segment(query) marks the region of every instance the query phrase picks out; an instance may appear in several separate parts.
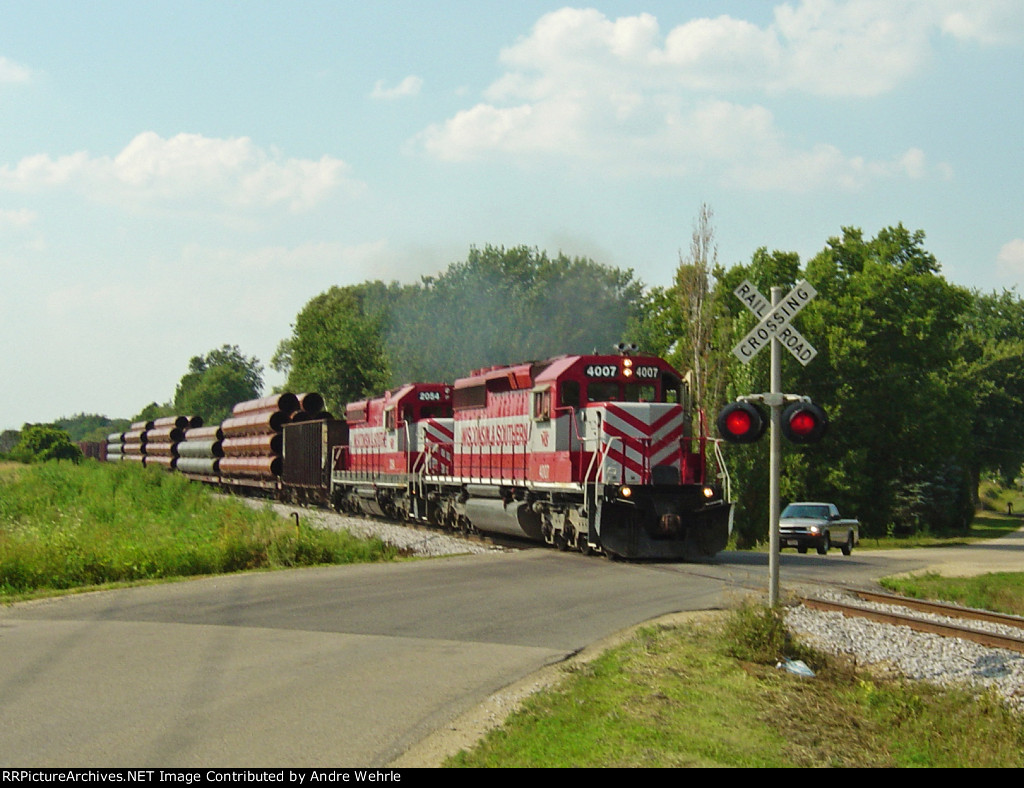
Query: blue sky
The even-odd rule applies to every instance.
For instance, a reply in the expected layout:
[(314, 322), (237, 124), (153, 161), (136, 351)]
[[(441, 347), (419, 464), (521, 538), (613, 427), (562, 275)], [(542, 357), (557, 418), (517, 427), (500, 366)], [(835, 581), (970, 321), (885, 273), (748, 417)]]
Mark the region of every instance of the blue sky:
[[(950, 281), (988, 292), (1024, 283), (1024, 4), (1016, 0), (791, 0), (787, 2), (595, 2), (578, 6), (536, 1), (144, 2), (0, 2), (0, 329), (7, 342), (0, 370), (0, 429), (84, 412), (129, 417), (151, 401), (167, 402), (191, 357), (227, 343), (267, 363), (304, 303), (329, 287), (375, 279), (413, 281), (465, 258), (470, 246), (524, 244), (634, 270), (647, 285), (668, 285), (702, 202), (713, 208), (720, 263), (747, 262), (758, 246), (798, 252), (805, 261), (848, 225), (869, 234), (898, 223), (922, 231)], [(267, 386), (281, 382), (268, 368)]]

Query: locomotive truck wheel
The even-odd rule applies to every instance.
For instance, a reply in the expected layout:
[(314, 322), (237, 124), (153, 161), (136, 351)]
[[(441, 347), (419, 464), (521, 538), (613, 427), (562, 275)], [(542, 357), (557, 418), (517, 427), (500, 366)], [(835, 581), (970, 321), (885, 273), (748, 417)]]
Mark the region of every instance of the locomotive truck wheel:
[(851, 530), (848, 534), (847, 540), (841, 548), (841, 551), (844, 556), (848, 556), (851, 555), (854, 544), (854, 538)]
[(817, 549), (817, 553), (820, 555), (826, 555), (831, 547), (830, 536), (828, 532), (826, 532), (823, 542)]

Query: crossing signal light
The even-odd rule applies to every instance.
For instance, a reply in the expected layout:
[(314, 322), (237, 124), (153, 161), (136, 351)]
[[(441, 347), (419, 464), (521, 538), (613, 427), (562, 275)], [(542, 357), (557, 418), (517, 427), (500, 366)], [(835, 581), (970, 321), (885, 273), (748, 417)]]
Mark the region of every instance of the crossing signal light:
[(737, 443), (753, 443), (761, 437), (765, 430), (767, 422), (761, 411), (753, 405), (747, 402), (739, 401), (727, 405), (720, 413), (716, 421), (719, 434), (727, 441)]
[(826, 432), (828, 424), (827, 417), (823, 409), (811, 402), (795, 402), (786, 408), (782, 416), (782, 427), (783, 433), (787, 439), (794, 443), (801, 444), (809, 444), (818, 442)]

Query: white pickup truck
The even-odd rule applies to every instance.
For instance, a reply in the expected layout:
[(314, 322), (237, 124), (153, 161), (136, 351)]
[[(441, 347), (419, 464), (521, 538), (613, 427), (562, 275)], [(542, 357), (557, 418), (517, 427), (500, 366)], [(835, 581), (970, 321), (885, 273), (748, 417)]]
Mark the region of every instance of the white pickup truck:
[(855, 519), (842, 519), (835, 504), (819, 502), (795, 502), (788, 505), (781, 514), (779, 526), (780, 532), (780, 549), (787, 547), (795, 547), (799, 553), (806, 553), (809, 547), (815, 547), (819, 555), (826, 555), (832, 545), (839, 545), (843, 555), (850, 555), (854, 546), (859, 543), (859, 522)]

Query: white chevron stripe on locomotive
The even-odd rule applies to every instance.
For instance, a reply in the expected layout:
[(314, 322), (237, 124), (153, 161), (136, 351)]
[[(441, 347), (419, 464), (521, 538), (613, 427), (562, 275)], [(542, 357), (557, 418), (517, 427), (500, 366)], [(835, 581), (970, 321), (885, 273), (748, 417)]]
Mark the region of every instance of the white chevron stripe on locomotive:
[(423, 430), (423, 444), (425, 449), (431, 444), (431, 459), (428, 472), (434, 474), (449, 475), (453, 472), (454, 464), (454, 432), (452, 420), (427, 419), (421, 422)]
[(625, 404), (611, 403), (606, 406), (606, 415), (603, 422), (604, 442), (612, 442), (608, 454), (609, 459), (621, 464), (645, 483), (651, 468), (658, 465), (670, 465), (678, 468), (681, 464), (680, 443), (683, 434), (684, 414), (682, 407), (675, 404), (651, 403)]

